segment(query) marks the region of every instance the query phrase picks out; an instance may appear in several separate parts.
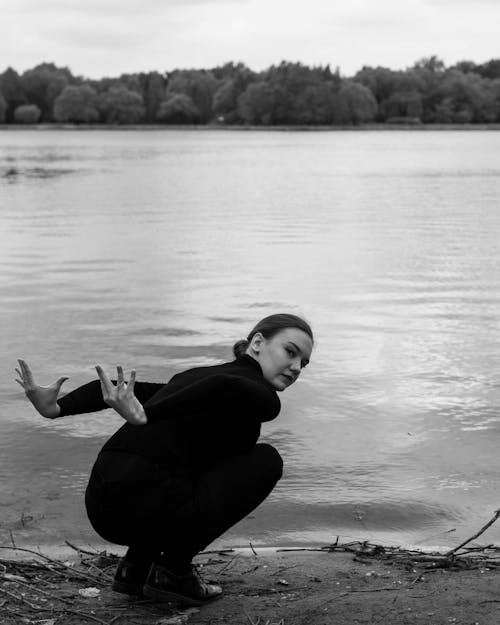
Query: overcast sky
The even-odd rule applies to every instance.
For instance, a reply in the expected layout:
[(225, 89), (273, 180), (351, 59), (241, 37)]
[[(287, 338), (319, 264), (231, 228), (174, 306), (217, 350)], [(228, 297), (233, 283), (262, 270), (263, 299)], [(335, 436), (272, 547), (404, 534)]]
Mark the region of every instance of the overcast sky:
[(21, 72), (43, 61), (69, 67), (75, 75), (96, 78), (130, 72), (157, 70), (162, 72), (178, 68), (209, 68), (229, 61), (242, 62), (257, 71), (284, 60), (316, 65), (339, 66), (343, 76), (351, 76), (364, 65), (406, 68), (422, 57), (436, 55), (448, 65), (466, 59), (480, 63), (500, 56), (500, 0), (0, 0), (1, 31), (0, 44), (0, 72), (10, 66)]

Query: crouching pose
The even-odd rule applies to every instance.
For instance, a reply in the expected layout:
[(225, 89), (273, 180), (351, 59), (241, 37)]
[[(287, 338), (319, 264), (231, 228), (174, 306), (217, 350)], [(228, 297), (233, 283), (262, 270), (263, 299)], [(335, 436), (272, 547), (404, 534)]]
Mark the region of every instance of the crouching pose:
[(101, 367), (96, 367), (99, 378), (58, 399), (65, 376), (48, 387), (37, 386), (27, 362), (19, 360), (18, 381), (39, 413), (48, 418), (92, 412), (112, 407), (127, 421), (103, 446), (92, 469), (85, 498), (88, 517), (95, 531), (106, 541), (129, 547), (118, 566), (113, 583), (114, 591), (130, 594), (141, 594), (160, 601), (176, 600), (191, 605), (200, 605), (222, 595), (221, 587), (203, 582), (192, 563), (193, 557), (258, 506), (270, 493), (282, 475), (282, 458), (271, 444), (258, 443), (261, 423), (276, 418), (281, 408), (277, 393), (294, 383), (311, 356), (313, 336), (310, 326), (301, 318), (288, 314), (276, 314), (261, 320), (244, 340), (233, 345), (235, 360), (220, 365), (195, 368), (176, 374), (166, 385), (135, 381), (134, 370), (126, 383), (121, 367), (117, 367), (117, 381), (111, 381)]

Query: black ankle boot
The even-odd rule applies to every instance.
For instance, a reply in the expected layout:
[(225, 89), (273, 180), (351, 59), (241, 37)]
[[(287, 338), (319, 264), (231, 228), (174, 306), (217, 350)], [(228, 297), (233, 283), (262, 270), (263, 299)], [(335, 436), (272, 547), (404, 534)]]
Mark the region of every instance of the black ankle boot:
[(138, 564), (128, 561), (124, 558), (121, 558), (114, 576), (112, 587), (114, 591), (130, 595), (142, 595), (144, 585), (148, 576), (151, 565), (142, 563)]
[(157, 564), (153, 564), (143, 589), (143, 594), (147, 597), (159, 601), (174, 601), (186, 605), (199, 606), (218, 598), (222, 595), (222, 590), (221, 586), (206, 583), (202, 580), (195, 566), (193, 566), (190, 572), (181, 575), (172, 573), (164, 566)]

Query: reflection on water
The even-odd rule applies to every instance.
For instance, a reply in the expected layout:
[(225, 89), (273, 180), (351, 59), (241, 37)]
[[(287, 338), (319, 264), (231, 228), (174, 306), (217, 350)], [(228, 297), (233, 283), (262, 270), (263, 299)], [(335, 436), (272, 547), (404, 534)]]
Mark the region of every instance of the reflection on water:
[[(27, 358), (42, 383), (69, 374), (68, 390), (94, 377), (93, 365), (137, 367), (140, 380), (163, 381), (186, 367), (217, 363), (230, 357), (231, 347), (260, 317), (283, 309), (306, 315), (318, 336), (312, 362), (297, 385), (282, 396), (283, 410), (278, 420), (263, 427), (264, 438), (276, 444), (285, 459), (285, 476), (266, 504), (228, 534), (227, 542), (302, 543), (332, 541), (337, 535), (425, 545), (454, 543), (485, 523), (496, 507), (500, 340), (500, 169), (499, 133), (435, 132), (277, 133), (269, 132), (22, 131), (0, 133), (0, 333), (4, 374), (0, 380), (3, 409), (0, 470), (4, 524), (26, 539), (51, 540), (60, 536), (95, 540), (83, 511), (82, 496), (90, 465), (102, 443), (121, 423), (110, 411), (45, 422), (32, 413), (11, 378), (17, 356)], [(487, 540), (500, 539), (500, 530), (490, 529)]]

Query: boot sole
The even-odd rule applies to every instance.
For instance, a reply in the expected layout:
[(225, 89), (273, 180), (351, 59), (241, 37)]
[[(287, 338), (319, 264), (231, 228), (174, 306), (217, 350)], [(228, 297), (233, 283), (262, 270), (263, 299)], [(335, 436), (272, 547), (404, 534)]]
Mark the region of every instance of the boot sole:
[(172, 591), (166, 591), (157, 589), (147, 585), (145, 585), (142, 590), (144, 596), (160, 602), (176, 602), (184, 605), (193, 606), (199, 606), (204, 605), (220, 598), (221, 598), (223, 593), (204, 599), (198, 599)]
[(143, 585), (132, 584), (121, 582), (114, 580), (112, 586), (112, 590), (119, 593), (128, 595), (139, 596), (143, 595)]

